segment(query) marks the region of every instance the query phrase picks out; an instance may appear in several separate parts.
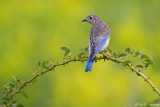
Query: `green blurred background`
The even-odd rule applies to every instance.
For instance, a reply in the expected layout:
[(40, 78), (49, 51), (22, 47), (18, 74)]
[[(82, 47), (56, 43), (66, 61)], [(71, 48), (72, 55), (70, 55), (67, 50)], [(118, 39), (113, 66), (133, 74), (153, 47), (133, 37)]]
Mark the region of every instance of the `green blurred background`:
[[(127, 47), (141, 51), (150, 56), (151, 56), (155, 64), (154, 68), (150, 67), (149, 71), (145, 71), (145, 74), (149, 76), (156, 86), (160, 89), (160, 65), (160, 46), (160, 20), (160, 0), (136, 0), (132, 1), (126, 0), (96, 0), (98, 1), (90, 0), (16, 0), (1, 0), (0, 3), (0, 99), (2, 96), (3, 86), (7, 83), (12, 80), (12, 76), (15, 75), (22, 77), (22, 79), (27, 80), (32, 77), (32, 72), (36, 65), (36, 60), (48, 60), (52, 59), (56, 62), (62, 61), (63, 55), (59, 48), (62, 46), (66, 46), (72, 49), (72, 53), (76, 55), (80, 52), (79, 48), (88, 47), (91, 25), (87, 23), (82, 23), (81, 20), (92, 14), (98, 14), (111, 28), (111, 35), (109, 47), (114, 51), (122, 52)], [(58, 67), (52, 72), (46, 74), (39, 78), (34, 85), (25, 88), (25, 92), (28, 94), (29, 98), (27, 99), (20, 95), (15, 97), (18, 101), (28, 107), (104, 107), (108, 106), (119, 107), (133, 107), (137, 103), (146, 103), (150, 102), (159, 97), (146, 82), (131, 71), (122, 69), (121, 65), (119, 65), (110, 61), (100, 61), (95, 64), (92, 72), (85, 73), (84, 70), (87, 62), (81, 63), (79, 62), (75, 63), (71, 63), (65, 66)]]

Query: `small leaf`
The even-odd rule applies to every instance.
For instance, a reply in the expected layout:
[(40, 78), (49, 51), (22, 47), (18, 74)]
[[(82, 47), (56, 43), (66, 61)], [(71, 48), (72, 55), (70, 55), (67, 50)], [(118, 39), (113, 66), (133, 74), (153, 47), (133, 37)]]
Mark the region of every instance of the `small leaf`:
[(38, 67), (39, 65), (40, 67), (41, 62), (39, 61), (36, 62)]
[(125, 53), (121, 53), (117, 56), (120, 57), (122, 57), (128, 55)]
[(12, 100), (11, 103), (14, 104), (16, 103), (16, 100)]
[(132, 54), (136, 51), (134, 50), (130, 52), (132, 53), (130, 54)]
[(142, 61), (142, 62), (145, 68), (147, 68), (150, 64), (150, 63), (143, 60)]
[(7, 97), (3, 97), (2, 100), (5, 101), (9, 101), (9, 98)]
[(80, 58), (81, 59), (83, 55), (86, 55), (84, 54), (86, 53), (82, 52), (78, 54), (78, 58)]
[(16, 82), (18, 80), (18, 76), (13, 76), (13, 78)]
[(9, 83), (5, 86), (9, 88), (10, 89), (12, 89), (16, 86), (14, 84), (10, 83)]
[[(3, 106), (2, 107), (8, 107), (7, 103), (8, 105), (8, 103), (4, 101), (3, 104)], [(4, 106), (4, 105), (5, 105), (6, 106)]]
[[(15, 81), (16, 82), (20, 82), (21, 79), (17, 76), (13, 76), (13, 78)], [(18, 83), (13, 83), (16, 84)]]
[(89, 47), (87, 47), (79, 49), (86, 53), (88, 53), (89, 49)]
[(146, 55), (141, 55), (141, 59), (146, 59), (150, 60), (150, 58)]
[(125, 66), (130, 63), (132, 62), (129, 60), (128, 60), (124, 62), (123, 65), (124, 66)]
[(143, 60), (147, 63), (153, 64), (154, 63), (150, 60), (146, 59), (147, 60)]
[(137, 51), (135, 52), (135, 56), (137, 56), (141, 54), (139, 53), (141, 52)]
[(111, 56), (115, 57), (116, 59), (118, 56), (118, 54), (114, 52), (112, 52)]
[(130, 53), (131, 53), (131, 49), (130, 48), (126, 48), (125, 51), (125, 52)]
[(13, 92), (13, 90), (9, 90), (11, 91), (6, 92), (5, 96), (9, 97), (8, 96)]
[(89, 48), (90, 47), (86, 47), (84, 48), (85, 52), (88, 52)]
[(68, 48), (66, 47), (65, 47), (63, 47), (59, 48), (63, 51), (65, 57), (66, 56), (72, 51)]
[(112, 52), (110, 48), (108, 46), (107, 49), (108, 50), (111, 55), (112, 53)]
[(45, 61), (43, 61), (41, 65), (43, 69), (45, 66)]
[(143, 65), (138, 65), (134, 68), (142, 68), (143, 70)]
[(27, 94), (23, 91), (19, 92), (26, 98), (29, 98)]

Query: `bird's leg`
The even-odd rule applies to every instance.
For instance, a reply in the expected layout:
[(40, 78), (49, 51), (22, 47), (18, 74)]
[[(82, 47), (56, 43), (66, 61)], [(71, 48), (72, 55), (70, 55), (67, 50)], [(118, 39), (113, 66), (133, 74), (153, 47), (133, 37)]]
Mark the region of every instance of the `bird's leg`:
[(104, 58), (104, 62), (106, 57), (102, 52), (101, 52), (100, 52), (103, 56)]
[(95, 62), (97, 62), (97, 57), (94, 58)]

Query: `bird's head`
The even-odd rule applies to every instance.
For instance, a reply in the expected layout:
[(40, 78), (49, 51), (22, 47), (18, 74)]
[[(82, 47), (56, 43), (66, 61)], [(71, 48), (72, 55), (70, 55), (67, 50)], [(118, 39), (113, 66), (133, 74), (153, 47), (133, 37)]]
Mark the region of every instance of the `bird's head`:
[(81, 21), (84, 22), (88, 22), (92, 24), (93, 25), (100, 21), (102, 21), (100, 17), (95, 14), (91, 14), (93, 15), (90, 15), (83, 20)]

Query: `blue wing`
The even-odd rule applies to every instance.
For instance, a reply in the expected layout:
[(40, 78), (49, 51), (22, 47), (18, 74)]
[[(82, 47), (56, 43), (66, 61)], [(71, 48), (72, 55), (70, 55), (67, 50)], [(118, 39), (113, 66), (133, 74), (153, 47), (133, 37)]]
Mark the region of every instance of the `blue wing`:
[(97, 37), (91, 41), (90, 42), (92, 48), (90, 48), (91, 52), (91, 54), (90, 59), (94, 59), (101, 50), (107, 41), (109, 39), (110, 35), (106, 36), (105, 38), (101, 37)]

